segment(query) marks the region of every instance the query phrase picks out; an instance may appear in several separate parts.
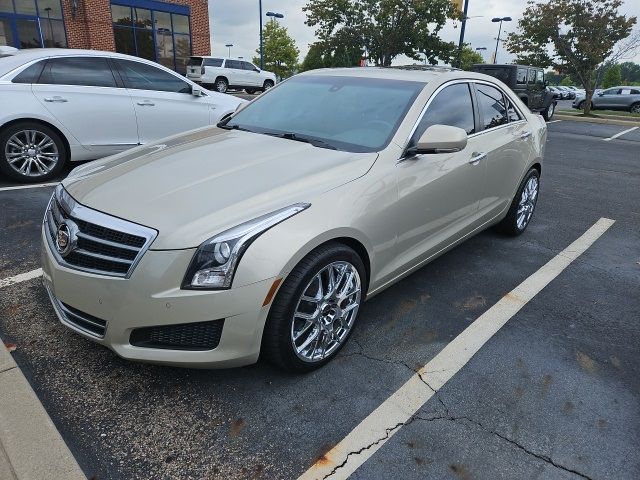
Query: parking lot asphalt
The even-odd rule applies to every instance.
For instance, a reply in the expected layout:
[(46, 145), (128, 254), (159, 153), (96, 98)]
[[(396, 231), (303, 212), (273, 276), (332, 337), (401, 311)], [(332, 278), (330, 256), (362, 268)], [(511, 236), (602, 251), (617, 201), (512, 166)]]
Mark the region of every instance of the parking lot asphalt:
[[(537, 210), (527, 232), (514, 240), (489, 231), (476, 236), (366, 303), (352, 338), (339, 357), (321, 370), (302, 376), (285, 374), (264, 363), (235, 370), (189, 370), (130, 363), (73, 333), (58, 323), (39, 278), (4, 288), (0, 293), (0, 337), (18, 346), (13, 355), (88, 477), (103, 479), (160, 478), (297, 478), (337, 443), (484, 312), (603, 217), (615, 220), (614, 226), (511, 319), (404, 427), (354, 473), (352, 478), (458, 478), (462, 479), (541, 478), (640, 479), (640, 296), (640, 137), (635, 132), (604, 142), (626, 128), (564, 121), (551, 123)], [(39, 267), (39, 226), (52, 187), (0, 191), (0, 280)], [(0, 187), (12, 185), (1, 179)]]

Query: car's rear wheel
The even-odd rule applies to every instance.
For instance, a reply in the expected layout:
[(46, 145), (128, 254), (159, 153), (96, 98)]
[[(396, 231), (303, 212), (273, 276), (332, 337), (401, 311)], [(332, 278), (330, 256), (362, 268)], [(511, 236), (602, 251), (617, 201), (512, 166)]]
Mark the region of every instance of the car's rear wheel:
[(547, 121), (551, 120), (555, 112), (555, 102), (552, 101), (545, 111), (544, 109), (542, 114), (543, 118)]
[(264, 329), (261, 352), (271, 361), (283, 369), (298, 372), (310, 371), (320, 367), (333, 359), (346, 342), (354, 328), (359, 309), (366, 296), (366, 273), (362, 260), (355, 251), (345, 245), (335, 242), (320, 247), (308, 254), (287, 277), (275, 298)]
[(256, 90), (254, 89), (245, 89), (246, 93), (250, 95), (251, 95), (255, 94)]
[(631, 113), (640, 114), (640, 102), (639, 102), (631, 105), (630, 110)]
[(273, 87), (274, 86), (274, 82), (270, 80), (266, 80), (264, 83), (263, 87), (263, 91), (265, 91)]
[(229, 85), (227, 79), (223, 78), (224, 77), (220, 77), (216, 79), (215, 86), (215, 90), (220, 93), (226, 93), (228, 90)]
[(10, 178), (25, 183), (33, 183), (48, 180), (60, 173), (66, 162), (68, 153), (65, 143), (57, 132), (45, 125), (33, 122), (20, 122), (10, 126), (0, 133), (0, 171)]
[(506, 216), (496, 227), (500, 231), (507, 234), (515, 236), (522, 234), (526, 229), (530, 222), (537, 203), (538, 195), (539, 191), (540, 175), (537, 169), (532, 168), (525, 177), (521, 183)]

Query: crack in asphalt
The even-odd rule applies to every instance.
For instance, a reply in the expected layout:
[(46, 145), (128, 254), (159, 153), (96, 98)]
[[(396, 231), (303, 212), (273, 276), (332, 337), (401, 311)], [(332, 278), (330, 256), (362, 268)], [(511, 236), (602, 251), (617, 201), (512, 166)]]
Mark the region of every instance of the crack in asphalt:
[(491, 434), (509, 443), (531, 456), (551, 465), (556, 468), (578, 476), (587, 480), (593, 480), (591, 477), (578, 471), (555, 462), (550, 456), (532, 451), (523, 445), (512, 439), (486, 426), (482, 423), (467, 416), (454, 416), (450, 414), (449, 408), (442, 398), (439, 390), (432, 387), (428, 382), (424, 376), (428, 372), (422, 372), (413, 368), (405, 362), (398, 360), (397, 361), (379, 358), (371, 356), (365, 353), (361, 344), (356, 339), (355, 343), (359, 347), (360, 351), (342, 355), (345, 356), (362, 356), (371, 360), (396, 365), (402, 365), (417, 375), (420, 380), (433, 392), (435, 397), (445, 410), (446, 415), (442, 416), (436, 416), (422, 417), (417, 413), (412, 416), (405, 422), (401, 422), (391, 427), (386, 429), (384, 436), (365, 446), (355, 451), (349, 452), (342, 463), (336, 466), (330, 473), (323, 477), (323, 480), (327, 479), (335, 474), (346, 465), (350, 457), (359, 455), (385, 440), (388, 439), (392, 432), (417, 420), (430, 422), (440, 420), (455, 422), (466, 421), (477, 426), (486, 432)]

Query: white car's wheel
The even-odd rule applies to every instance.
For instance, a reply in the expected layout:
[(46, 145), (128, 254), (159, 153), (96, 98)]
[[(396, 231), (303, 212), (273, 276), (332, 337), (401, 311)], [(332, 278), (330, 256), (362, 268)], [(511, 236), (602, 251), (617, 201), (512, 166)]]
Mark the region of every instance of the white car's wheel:
[(20, 182), (31, 183), (43, 181), (50, 179), (57, 175), (63, 168), (67, 158), (67, 151), (65, 143), (57, 132), (44, 125), (31, 122), (22, 122), (10, 126), (0, 133), (0, 171), (9, 177)]
[(270, 80), (266, 80), (264, 83), (263, 87), (263, 91), (265, 91), (273, 87), (274, 86), (274, 82)]
[(356, 252), (347, 246), (337, 242), (324, 245), (308, 254), (287, 277), (274, 300), (264, 329), (262, 346), (264, 354), (273, 362), (283, 369), (300, 372), (309, 371), (320, 367), (330, 361), (345, 344), (354, 327), (360, 306), (364, 300), (366, 292), (366, 272), (362, 261)]
[(228, 81), (224, 78), (222, 77), (218, 77), (220, 78), (216, 79), (215, 86), (215, 90), (220, 93), (226, 93), (228, 89), (229, 85)]

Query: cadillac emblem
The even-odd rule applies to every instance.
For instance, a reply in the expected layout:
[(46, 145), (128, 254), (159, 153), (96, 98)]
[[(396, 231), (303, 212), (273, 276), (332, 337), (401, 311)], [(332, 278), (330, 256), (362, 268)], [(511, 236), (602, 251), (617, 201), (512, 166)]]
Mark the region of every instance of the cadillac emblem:
[(67, 223), (61, 223), (58, 227), (56, 235), (55, 245), (58, 252), (62, 257), (66, 257), (73, 249), (77, 241), (76, 233), (78, 228), (75, 224)]

